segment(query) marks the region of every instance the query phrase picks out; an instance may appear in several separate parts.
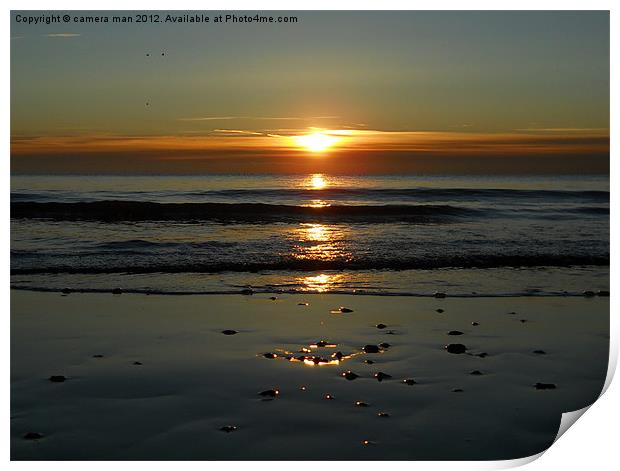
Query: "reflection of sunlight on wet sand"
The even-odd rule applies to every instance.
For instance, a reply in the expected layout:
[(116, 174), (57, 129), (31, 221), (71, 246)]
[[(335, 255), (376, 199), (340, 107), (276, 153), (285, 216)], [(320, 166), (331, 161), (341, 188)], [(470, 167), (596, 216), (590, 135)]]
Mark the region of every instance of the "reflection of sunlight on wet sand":
[(345, 278), (343, 274), (320, 274), (320, 275), (300, 277), (299, 282), (303, 291), (308, 291), (325, 292), (338, 286)]

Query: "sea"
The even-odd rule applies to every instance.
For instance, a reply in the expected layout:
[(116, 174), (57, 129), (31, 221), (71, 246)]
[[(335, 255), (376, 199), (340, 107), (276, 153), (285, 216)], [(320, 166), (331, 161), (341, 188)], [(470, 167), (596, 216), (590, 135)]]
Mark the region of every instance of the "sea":
[(585, 292), (609, 291), (609, 176), (370, 176), (314, 174), (294, 175), (247, 175), (153, 176), (14, 175), (11, 179), (11, 286), (15, 289), (48, 291), (95, 292), (118, 291), (154, 294), (265, 293), (342, 293), (362, 295), (432, 296), (439, 292), (451, 296), (581, 296)]

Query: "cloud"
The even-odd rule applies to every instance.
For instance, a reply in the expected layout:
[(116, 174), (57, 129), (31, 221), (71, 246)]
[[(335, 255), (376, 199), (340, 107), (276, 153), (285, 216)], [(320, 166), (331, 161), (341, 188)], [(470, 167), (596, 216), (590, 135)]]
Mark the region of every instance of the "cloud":
[(212, 117), (204, 117), (182, 118), (178, 118), (179, 121), (212, 121), (235, 120), (284, 120), (282, 121), (291, 120), (302, 120), (325, 119), (339, 119), (339, 116), (322, 116), (300, 117), (293, 117), (289, 116), (285, 117), (270, 117), (238, 116), (214, 116)]
[(81, 36), (81, 34), (77, 33), (50, 33), (45, 35), (46, 37), (50, 37), (54, 38), (57, 37), (68, 38)]

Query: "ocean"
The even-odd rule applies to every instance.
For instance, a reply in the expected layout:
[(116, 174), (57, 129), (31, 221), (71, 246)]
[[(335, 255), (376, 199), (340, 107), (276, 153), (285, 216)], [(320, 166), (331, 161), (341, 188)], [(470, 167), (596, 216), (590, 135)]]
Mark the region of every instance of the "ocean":
[(117, 176), (12, 176), (11, 181), (11, 286), (16, 289), (103, 292), (119, 288), (127, 292), (170, 294), (262, 292), (327, 293), (430, 296), (439, 291), (451, 296), (514, 296), (581, 295), (585, 291), (609, 290), (609, 176), (341, 176), (318, 174), (308, 175)]

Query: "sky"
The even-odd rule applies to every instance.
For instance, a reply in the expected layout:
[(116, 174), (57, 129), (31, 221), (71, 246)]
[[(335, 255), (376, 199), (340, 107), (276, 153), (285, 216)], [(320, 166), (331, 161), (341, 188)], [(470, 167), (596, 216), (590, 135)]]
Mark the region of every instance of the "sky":
[[(264, 16), (297, 16), (297, 23), (213, 23), (213, 17), (227, 12), (197, 12), (211, 17), (211, 23), (103, 24), (66, 23), (34, 25), (17, 22), (17, 15), (36, 16), (43, 12), (13, 12), (11, 22), (11, 161), (13, 173), (183, 173), (222, 172), (299, 173), (312, 172), (355, 173), (608, 173), (609, 164), (609, 16), (608, 12), (263, 12)], [(71, 17), (129, 15), (133, 12), (71, 12)], [(176, 16), (185, 12), (149, 12)], [(256, 12), (235, 12), (239, 16)]]

